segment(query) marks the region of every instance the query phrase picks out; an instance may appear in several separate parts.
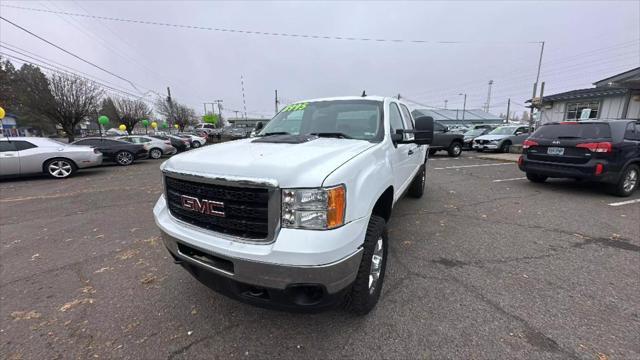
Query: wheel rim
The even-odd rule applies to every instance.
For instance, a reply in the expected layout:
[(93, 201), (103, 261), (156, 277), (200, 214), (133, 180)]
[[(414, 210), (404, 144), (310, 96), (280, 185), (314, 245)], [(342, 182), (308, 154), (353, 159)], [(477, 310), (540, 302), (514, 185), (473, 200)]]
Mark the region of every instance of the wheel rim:
[(381, 236), (376, 242), (371, 260), (371, 264), (369, 278), (369, 291), (371, 295), (376, 289), (379, 278), (381, 273), (384, 253), (383, 244), (383, 240)]
[(198, 142), (194, 142), (193, 145), (194, 148), (198, 148), (200, 145)]
[(125, 165), (126, 165), (130, 164), (133, 160), (133, 155), (127, 152), (122, 152), (117, 155), (117, 159), (118, 163)]
[(161, 157), (161, 153), (160, 150), (155, 149), (151, 151), (151, 157), (155, 159), (157, 159)]
[(66, 161), (62, 160), (58, 160), (50, 163), (48, 167), (48, 170), (51, 175), (58, 178), (62, 178), (66, 177), (70, 175), (72, 171), (72, 167), (70, 163)]
[(454, 153), (455, 155), (459, 155), (460, 154), (462, 150), (461, 151), (461, 147), (460, 145), (456, 145), (455, 147), (454, 145)]
[(632, 191), (635, 187), (638, 181), (638, 171), (635, 169), (631, 169), (627, 174), (624, 180), (623, 184), (623, 188), (625, 192), (629, 192)]

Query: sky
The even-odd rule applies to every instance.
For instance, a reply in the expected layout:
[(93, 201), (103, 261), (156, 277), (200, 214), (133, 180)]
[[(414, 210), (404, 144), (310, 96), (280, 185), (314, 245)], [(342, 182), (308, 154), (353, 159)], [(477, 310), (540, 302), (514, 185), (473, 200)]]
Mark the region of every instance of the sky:
[[(364, 89), (368, 95), (400, 96), (417, 108), (432, 107), (462, 108), (467, 93), (466, 108), (480, 109), (486, 104), (489, 80), (493, 80), (490, 113), (505, 113), (507, 100), (511, 98), (511, 111), (522, 113), (525, 101), (530, 98), (535, 80), (542, 41), (545, 42), (540, 81), (545, 81), (545, 95), (590, 86), (593, 82), (640, 65), (640, 1), (556, 1), (526, 2), (522, 1), (376, 2), (229, 2), (37, 1), (9, 1), (1, 0), (0, 15), (68, 51), (110, 72), (106, 73), (0, 20), (0, 56), (7, 54), (55, 69), (65, 65), (67, 70), (101, 82), (117, 90), (109, 90), (107, 94), (142, 98), (151, 102), (158, 96), (165, 96), (169, 85), (173, 99), (193, 107), (199, 115), (204, 112), (203, 103), (222, 99), (225, 116), (236, 116), (234, 110), (244, 112), (242, 80), (248, 117), (272, 117), (275, 111), (274, 90), (278, 90), (283, 106), (303, 99), (361, 94)], [(251, 34), (114, 21), (87, 17), (95, 16), (222, 29), (333, 37), (327, 39)], [(334, 37), (365, 38), (402, 41), (339, 40)], [(79, 14), (85, 17), (38, 11), (32, 9)]]

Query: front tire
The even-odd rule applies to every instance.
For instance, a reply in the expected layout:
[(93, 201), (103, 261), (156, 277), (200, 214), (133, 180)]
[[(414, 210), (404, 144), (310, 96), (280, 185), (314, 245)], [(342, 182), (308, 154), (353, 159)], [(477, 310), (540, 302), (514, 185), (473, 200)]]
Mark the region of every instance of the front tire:
[(500, 152), (503, 153), (508, 153), (511, 146), (511, 142), (507, 141), (504, 141), (500, 148)]
[(615, 184), (610, 186), (610, 192), (617, 196), (623, 197), (627, 197), (631, 195), (638, 187), (640, 180), (640, 168), (636, 164), (631, 164), (623, 171), (618, 182)]
[(363, 254), (359, 269), (351, 290), (347, 298), (347, 308), (352, 312), (358, 315), (365, 315), (371, 311), (377, 303), (382, 289), (386, 266), (388, 250), (388, 239), (385, 220), (377, 215), (372, 215), (367, 228), (365, 239), (363, 246)]
[(127, 151), (121, 151), (117, 153), (116, 152), (115, 160), (117, 164), (123, 166), (127, 166), (132, 164), (134, 160), (134, 158), (133, 154)]
[(420, 169), (414, 178), (409, 188), (408, 193), (409, 196), (415, 198), (420, 198), (423, 196), (426, 183), (426, 172), (425, 165), (421, 165)]
[(44, 168), (45, 172), (52, 178), (63, 179), (68, 177), (75, 173), (76, 166), (71, 160), (65, 159), (51, 159), (45, 163)]
[(192, 144), (192, 148), (198, 148), (202, 145), (199, 142), (195, 141)]
[(428, 153), (430, 156), (435, 154), (437, 151), (436, 149), (429, 149)]
[(449, 146), (448, 150), (448, 155), (451, 157), (459, 157), (462, 153), (462, 144), (456, 141)]
[(527, 172), (526, 175), (527, 179), (532, 182), (537, 183), (544, 183), (547, 179), (549, 177), (542, 175), (536, 174)]

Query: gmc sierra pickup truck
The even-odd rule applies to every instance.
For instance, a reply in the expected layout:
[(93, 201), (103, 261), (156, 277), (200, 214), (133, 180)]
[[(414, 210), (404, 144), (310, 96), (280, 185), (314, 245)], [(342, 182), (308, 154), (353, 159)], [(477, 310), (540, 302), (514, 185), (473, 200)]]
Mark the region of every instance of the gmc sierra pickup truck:
[(286, 106), (254, 137), (206, 147), (172, 157), (161, 165), (165, 192), (156, 203), (153, 212), (165, 245), (175, 260), (205, 285), (232, 298), (258, 305), (292, 310), (323, 309), (343, 303), (356, 314), (366, 314), (376, 305), (382, 288), (388, 256), (388, 238), (386, 227), (395, 203), (405, 194), (418, 198), (422, 196), (425, 187), (428, 146), (433, 136), (433, 119), (427, 116), (413, 119), (407, 105), (393, 98), (365, 96), (309, 100)]

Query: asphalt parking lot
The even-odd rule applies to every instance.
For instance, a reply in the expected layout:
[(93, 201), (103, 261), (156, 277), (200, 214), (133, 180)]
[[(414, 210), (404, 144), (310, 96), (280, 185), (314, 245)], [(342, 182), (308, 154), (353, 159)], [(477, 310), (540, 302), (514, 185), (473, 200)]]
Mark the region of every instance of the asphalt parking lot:
[(4, 359), (109, 358), (325, 358), (588, 359), (640, 359), (640, 203), (613, 204), (640, 198), (640, 192), (625, 200), (602, 192), (597, 185), (557, 179), (541, 185), (527, 182), (515, 164), (478, 159), (473, 152), (456, 159), (435, 155), (429, 162), (426, 196), (419, 200), (407, 198), (398, 203), (390, 224), (391, 252), (382, 297), (376, 309), (363, 318), (338, 310), (317, 314), (294, 314), (262, 309), (230, 300), (207, 289), (170, 260), (152, 220), (152, 208), (161, 191), (159, 161), (146, 160), (129, 167), (109, 166), (88, 170), (62, 181), (39, 178), (0, 181), (0, 357)]

